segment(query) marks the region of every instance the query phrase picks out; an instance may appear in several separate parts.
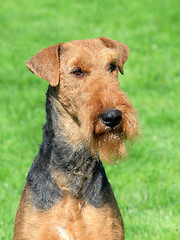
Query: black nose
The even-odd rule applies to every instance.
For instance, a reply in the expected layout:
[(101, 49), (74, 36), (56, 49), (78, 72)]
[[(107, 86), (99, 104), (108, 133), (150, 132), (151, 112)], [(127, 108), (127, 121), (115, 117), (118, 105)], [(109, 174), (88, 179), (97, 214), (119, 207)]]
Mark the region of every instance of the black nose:
[(118, 110), (110, 110), (102, 114), (100, 115), (102, 116), (100, 116), (102, 120), (105, 125), (110, 127), (113, 128), (119, 124), (121, 122), (122, 118), (122, 113)]

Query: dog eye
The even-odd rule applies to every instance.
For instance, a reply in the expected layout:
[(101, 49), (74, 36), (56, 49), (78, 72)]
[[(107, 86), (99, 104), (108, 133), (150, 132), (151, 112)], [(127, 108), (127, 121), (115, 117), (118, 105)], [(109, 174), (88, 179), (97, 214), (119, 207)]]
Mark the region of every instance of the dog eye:
[(71, 73), (77, 76), (83, 76), (84, 74), (84, 73), (80, 68), (75, 70)]
[(116, 70), (117, 67), (116, 66), (114, 63), (111, 63), (109, 67), (109, 71), (112, 72), (115, 70)]

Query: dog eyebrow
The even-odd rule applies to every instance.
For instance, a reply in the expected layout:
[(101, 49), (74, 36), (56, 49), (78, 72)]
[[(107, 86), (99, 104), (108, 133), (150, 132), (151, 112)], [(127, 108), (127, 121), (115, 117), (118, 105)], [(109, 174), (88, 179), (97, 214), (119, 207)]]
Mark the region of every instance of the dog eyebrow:
[(109, 68), (110, 65), (113, 64), (117, 66), (118, 64), (118, 58), (114, 56), (112, 56), (109, 58), (108, 59), (105, 65), (105, 68)]
[(72, 71), (78, 68), (84, 70), (82, 71), (90, 72), (90, 70), (93, 66), (92, 62), (91, 61), (87, 61), (86, 58), (78, 57), (77, 56), (74, 60), (74, 61), (71, 62), (71, 66), (70, 66), (69, 70)]
[(114, 56), (110, 58), (108, 62), (108, 64), (114, 63), (117, 64), (118, 62), (118, 57), (114, 57)]

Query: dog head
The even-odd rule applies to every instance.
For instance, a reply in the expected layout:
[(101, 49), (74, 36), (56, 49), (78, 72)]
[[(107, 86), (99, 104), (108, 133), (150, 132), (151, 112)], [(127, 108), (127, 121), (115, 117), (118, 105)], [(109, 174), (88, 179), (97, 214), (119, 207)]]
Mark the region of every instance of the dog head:
[(39, 52), (27, 62), (27, 67), (38, 76), (48, 81), (51, 86), (56, 89), (57, 97), (61, 109), (64, 113), (61, 118), (67, 137), (69, 136), (71, 143), (75, 138), (78, 142), (82, 142), (88, 146), (92, 152), (98, 152), (107, 163), (111, 159), (124, 158), (126, 155), (126, 147), (125, 145), (126, 139), (132, 139), (138, 132), (138, 126), (135, 111), (133, 107), (124, 92), (120, 89), (118, 79), (118, 69), (122, 75), (124, 72), (123, 67), (128, 58), (129, 50), (127, 46), (121, 43), (105, 37), (95, 39), (89, 40), (77, 40), (62, 44), (58, 44), (44, 49)]

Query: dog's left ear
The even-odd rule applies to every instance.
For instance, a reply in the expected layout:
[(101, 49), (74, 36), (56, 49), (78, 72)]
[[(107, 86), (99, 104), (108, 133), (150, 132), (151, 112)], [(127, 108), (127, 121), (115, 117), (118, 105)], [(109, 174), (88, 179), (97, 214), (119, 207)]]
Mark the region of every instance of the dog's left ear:
[(54, 87), (58, 85), (59, 81), (60, 69), (60, 52), (62, 44), (58, 44), (51, 46), (42, 50), (36, 54), (28, 61), (27, 61), (26, 65), (29, 69), (29, 70), (35, 74), (39, 77), (44, 79), (49, 82), (50, 85)]
[(126, 45), (119, 42), (106, 37), (100, 37), (99, 39), (103, 42), (106, 47), (111, 48), (117, 48), (119, 52), (118, 55), (118, 65), (119, 71), (122, 73), (120, 74), (124, 74), (123, 66), (127, 60), (128, 58), (129, 53), (129, 49)]

